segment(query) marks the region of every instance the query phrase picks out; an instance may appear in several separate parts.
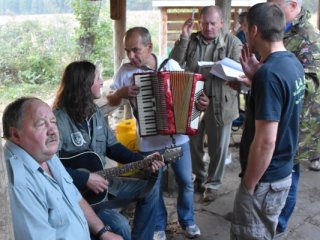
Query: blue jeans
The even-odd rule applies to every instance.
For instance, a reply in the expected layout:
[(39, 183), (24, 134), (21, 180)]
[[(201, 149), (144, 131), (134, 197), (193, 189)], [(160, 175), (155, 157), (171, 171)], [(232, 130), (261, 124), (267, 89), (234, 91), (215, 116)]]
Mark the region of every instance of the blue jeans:
[[(112, 229), (112, 231), (122, 236), (125, 240), (129, 240), (131, 239), (135, 240), (148, 239), (152, 239), (155, 228), (156, 206), (159, 196), (159, 187), (157, 183), (155, 183), (151, 190), (143, 197), (138, 200), (137, 202), (133, 224), (133, 228), (130, 235), (130, 227), (127, 219), (117, 211), (110, 209), (104, 209), (96, 213), (104, 223), (109, 225)], [(133, 201), (138, 198), (138, 197), (147, 185), (147, 181), (143, 180), (126, 178), (114, 178), (109, 181), (109, 193), (113, 196), (112, 200), (118, 202), (129, 202), (131, 198), (132, 202)]]
[[(194, 191), (192, 179), (192, 166), (190, 152), (189, 144), (188, 142), (182, 145), (182, 157), (171, 164), (173, 170), (175, 174), (175, 178), (178, 185), (177, 213), (179, 222), (182, 228), (186, 228), (186, 227), (194, 224)], [(156, 205), (157, 211), (155, 231), (165, 231), (167, 224), (167, 213), (163, 197), (162, 190), (162, 183), (163, 171), (161, 168), (157, 182), (157, 190), (159, 187), (159, 197)], [(145, 155), (150, 153), (142, 153)]]
[(282, 210), (278, 220), (277, 231), (280, 232), (285, 232), (289, 219), (293, 212), (296, 204), (297, 195), (298, 189), (298, 185), (300, 174), (300, 165), (299, 163), (294, 165), (292, 173), (292, 182), (284, 208)]

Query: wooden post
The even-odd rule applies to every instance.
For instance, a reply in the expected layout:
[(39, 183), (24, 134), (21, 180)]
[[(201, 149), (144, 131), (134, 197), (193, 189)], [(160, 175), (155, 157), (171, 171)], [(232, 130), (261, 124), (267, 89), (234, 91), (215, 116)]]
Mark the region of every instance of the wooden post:
[(114, 21), (113, 27), (114, 29), (114, 36), (113, 40), (114, 52), (114, 72), (116, 72), (121, 64), (121, 63), (125, 56), (125, 53), (123, 43), (123, 38), (125, 34), (126, 28), (126, 0), (110, 0), (110, 9), (111, 17)]
[(160, 28), (162, 30), (160, 34), (161, 38), (161, 49), (160, 49), (162, 57), (163, 56), (167, 56), (167, 35), (168, 31), (167, 26), (167, 9), (165, 8), (161, 8), (161, 20), (160, 24), (162, 24)]
[(4, 159), (2, 145), (2, 141), (0, 137), (0, 239), (13, 240), (14, 240), (13, 228), (12, 223), (11, 211), (9, 199), (8, 188), (8, 181), (6, 167)]
[(224, 16), (224, 25), (223, 30), (225, 33), (229, 32), (230, 27), (230, 23), (229, 21), (231, 18), (231, 0), (216, 0), (215, 3), (216, 5), (220, 7)]

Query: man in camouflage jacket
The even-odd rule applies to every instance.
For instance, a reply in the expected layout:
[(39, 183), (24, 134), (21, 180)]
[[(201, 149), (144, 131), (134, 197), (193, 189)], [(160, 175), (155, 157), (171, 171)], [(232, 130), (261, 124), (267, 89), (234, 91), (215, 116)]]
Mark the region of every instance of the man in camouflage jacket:
[(284, 42), (287, 49), (295, 54), (303, 65), (305, 71), (306, 83), (306, 88), (302, 116), (301, 120), (299, 146), (296, 158), (298, 160), (311, 160), (310, 169), (312, 170), (316, 170), (320, 171), (320, 101), (320, 92), (319, 88), (320, 78), (320, 36), (318, 30), (313, 27), (309, 21), (311, 14), (306, 10), (302, 8), (299, 14), (292, 22), (290, 30), (285, 33)]
[(288, 221), (294, 209), (296, 202), (298, 188), (298, 184), (300, 172), (299, 161), (304, 160), (310, 160), (310, 170), (320, 171), (320, 91), (319, 87), (320, 79), (320, 38), (319, 31), (313, 27), (309, 21), (311, 14), (305, 9), (301, 7), (303, 0), (268, 0), (279, 6), (285, 14), (287, 24), (285, 29), (284, 42), (285, 48), (295, 54), (302, 64), (304, 68), (305, 76), (305, 82), (306, 86), (304, 100), (301, 116), (299, 143), (294, 165), (292, 176), (292, 183), (286, 203), (278, 219), (277, 233), (281, 233), (285, 231), (287, 226)]

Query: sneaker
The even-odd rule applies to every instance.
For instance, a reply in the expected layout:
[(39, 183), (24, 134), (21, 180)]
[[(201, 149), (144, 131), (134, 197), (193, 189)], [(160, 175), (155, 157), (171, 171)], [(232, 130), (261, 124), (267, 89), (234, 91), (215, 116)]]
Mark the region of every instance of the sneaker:
[(312, 160), (310, 163), (309, 169), (313, 171), (320, 171), (320, 159), (315, 159), (317, 160)]
[(203, 201), (206, 202), (215, 201), (218, 197), (218, 190), (214, 189), (207, 188), (207, 190), (206, 188), (203, 194)]
[(153, 236), (153, 240), (166, 240), (166, 236), (165, 231), (155, 231)]
[(199, 227), (195, 224), (190, 226), (189, 226), (184, 229), (185, 233), (186, 236), (191, 239), (192, 238), (196, 238), (201, 235), (201, 233)]

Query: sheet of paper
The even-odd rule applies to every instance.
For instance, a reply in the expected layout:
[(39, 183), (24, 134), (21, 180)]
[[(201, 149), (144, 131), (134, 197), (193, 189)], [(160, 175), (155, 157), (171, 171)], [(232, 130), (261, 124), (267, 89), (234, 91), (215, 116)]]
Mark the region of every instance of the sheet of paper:
[(224, 80), (230, 81), (234, 81), (239, 79), (237, 78), (242, 75), (244, 75), (241, 65), (241, 64), (229, 58), (224, 58), (224, 59), (220, 61), (213, 64), (211, 68), (210, 73)]
[(211, 66), (215, 63), (214, 62), (210, 61), (198, 61), (198, 66)]

